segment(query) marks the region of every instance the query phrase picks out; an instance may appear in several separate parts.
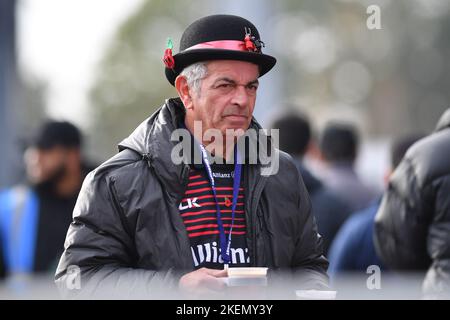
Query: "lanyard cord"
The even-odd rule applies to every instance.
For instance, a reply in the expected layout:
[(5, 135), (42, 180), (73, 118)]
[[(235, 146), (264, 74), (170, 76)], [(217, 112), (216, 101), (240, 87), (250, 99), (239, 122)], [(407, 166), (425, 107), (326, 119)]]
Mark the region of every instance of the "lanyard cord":
[(235, 165), (233, 183), (233, 191), (232, 212), (232, 216), (231, 225), (227, 242), (224, 229), (222, 222), (220, 208), (219, 203), (217, 197), (215, 182), (211, 168), (206, 150), (202, 144), (200, 144), (203, 160), (208, 176), (215, 201), (216, 205), (216, 214), (217, 222), (219, 230), (219, 235), (221, 251), (221, 257), (225, 264), (229, 264), (231, 259), (230, 258), (230, 250), (232, 234), (233, 224), (234, 226), (235, 209), (237, 204), (238, 197), (240, 184), (240, 180), (242, 165), (237, 162), (238, 158), (238, 152), (236, 146), (234, 152), (234, 161)]

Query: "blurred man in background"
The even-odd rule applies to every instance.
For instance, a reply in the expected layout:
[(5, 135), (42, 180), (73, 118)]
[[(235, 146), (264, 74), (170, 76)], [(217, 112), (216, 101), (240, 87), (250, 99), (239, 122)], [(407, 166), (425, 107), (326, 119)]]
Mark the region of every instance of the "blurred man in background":
[(322, 160), (325, 164), (324, 169), (321, 173), (322, 180), (335, 194), (349, 206), (350, 212), (354, 212), (363, 208), (367, 207), (376, 195), (375, 191), (370, 188), (360, 180), (354, 169), (354, 165), (358, 152), (358, 135), (354, 126), (346, 123), (330, 123), (326, 125), (319, 142)]
[(292, 111), (278, 119), (273, 123), (272, 127), (279, 130), (279, 148), (291, 155), (297, 167), (303, 178), (306, 187), (310, 195), (312, 206), (312, 211), (317, 223), (319, 232), (323, 238), (324, 250), (326, 254), (333, 239), (342, 224), (351, 212), (348, 206), (306, 168), (303, 163), (303, 159), (309, 147), (311, 139), (311, 128), (309, 120), (303, 115)]
[(82, 163), (81, 149), (82, 137), (79, 130), (72, 124), (67, 122), (47, 121), (32, 139), (31, 144), (25, 152), (24, 157), (28, 182), (11, 188), (0, 193), (0, 231), (7, 273), (12, 275), (36, 272), (53, 272), (59, 257), (62, 253), (65, 236), (72, 217), (72, 212), (83, 180), (88, 170)]
[[(372, 205), (362, 210), (351, 215), (336, 235), (329, 252), (330, 266), (328, 271), (331, 278), (333, 278), (343, 272), (361, 271), (365, 274), (369, 265), (376, 265), (383, 269), (382, 264), (375, 251), (373, 240), (374, 219), (381, 202), (381, 196), (380, 199), (374, 201)], [(422, 137), (418, 135), (413, 135), (396, 140), (391, 147), (391, 164), (385, 175), (386, 185), (390, 176), (402, 159), (408, 148), (414, 143)]]
[(423, 284), (424, 293), (426, 298), (450, 298), (450, 108), (441, 117), (434, 133), (420, 140), (411, 147), (393, 174), (391, 178), (375, 220), (375, 243), (377, 251), (386, 266), (394, 270), (414, 271), (427, 272)]

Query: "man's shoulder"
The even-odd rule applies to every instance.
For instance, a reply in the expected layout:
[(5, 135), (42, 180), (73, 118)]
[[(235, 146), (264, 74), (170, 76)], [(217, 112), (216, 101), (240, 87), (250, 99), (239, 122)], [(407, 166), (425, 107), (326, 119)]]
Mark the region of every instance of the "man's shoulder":
[(278, 170), (275, 174), (270, 174), (269, 177), (270, 179), (272, 177), (274, 181), (278, 181), (284, 184), (293, 184), (297, 183), (301, 179), (301, 175), (298, 169), (294, 160), (289, 154), (278, 149), (276, 149), (276, 155), (274, 155), (278, 157)]
[(432, 134), (418, 141), (409, 148), (401, 164), (402, 169), (412, 174), (417, 178), (420, 185), (425, 185), (434, 180), (443, 176), (447, 176), (450, 172), (450, 162), (446, 159), (450, 159), (450, 129), (446, 129)]
[(117, 178), (126, 176), (133, 177), (138, 176), (142, 174), (142, 169), (147, 165), (144, 157), (136, 152), (132, 150), (128, 149), (124, 149), (101, 164), (93, 170), (88, 174), (87, 179), (92, 181), (99, 180), (110, 179), (117, 180)]
[(275, 156), (278, 156), (279, 159), (280, 169), (289, 170), (293, 170), (298, 171), (296, 163), (292, 156), (285, 152), (279, 149), (276, 149), (276, 153)]

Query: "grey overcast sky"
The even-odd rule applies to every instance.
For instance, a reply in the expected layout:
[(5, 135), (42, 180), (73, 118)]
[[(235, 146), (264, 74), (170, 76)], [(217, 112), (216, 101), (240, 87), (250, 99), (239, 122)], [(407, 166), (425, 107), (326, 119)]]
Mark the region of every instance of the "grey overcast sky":
[(93, 79), (96, 64), (102, 56), (109, 41), (120, 24), (142, 4), (142, 0), (19, 0), (17, 9), (18, 47), (19, 65), (22, 73), (42, 80), (48, 84), (47, 104), (49, 113), (53, 117), (63, 119), (69, 119), (83, 126), (88, 120), (85, 116), (87, 101), (86, 93)]

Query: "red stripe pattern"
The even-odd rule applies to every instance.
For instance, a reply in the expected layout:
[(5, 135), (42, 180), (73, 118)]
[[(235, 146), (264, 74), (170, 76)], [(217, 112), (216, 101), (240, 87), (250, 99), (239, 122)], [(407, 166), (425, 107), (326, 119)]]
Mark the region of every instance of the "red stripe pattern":
[[(209, 180), (204, 170), (191, 169), (188, 183), (184, 197), (179, 205), (179, 211), (185, 225), (190, 241), (195, 266), (199, 268), (204, 266), (212, 268), (211, 263), (218, 262), (213, 259), (218, 260), (220, 247), (219, 234), (217, 219), (216, 205)], [(232, 215), (233, 181), (232, 172), (234, 167), (227, 165), (213, 165), (212, 168), (215, 179), (217, 196), (221, 213), (222, 221), (227, 239), (230, 232)], [(244, 197), (243, 178), (241, 181), (232, 232), (232, 238), (231, 247), (240, 253), (244, 252), (247, 256), (246, 235), (245, 202)], [(236, 254), (236, 265), (248, 266), (247, 257), (239, 259), (240, 255)], [(211, 249), (208, 254), (200, 252), (200, 248), (207, 248)]]

